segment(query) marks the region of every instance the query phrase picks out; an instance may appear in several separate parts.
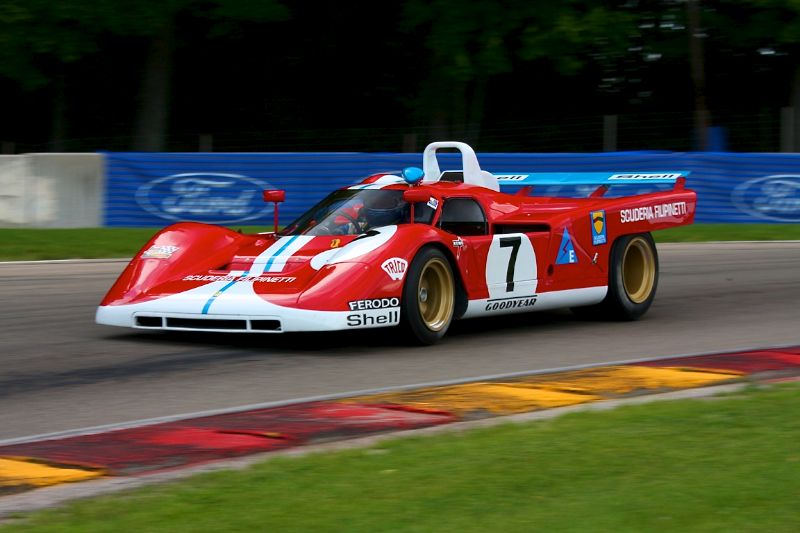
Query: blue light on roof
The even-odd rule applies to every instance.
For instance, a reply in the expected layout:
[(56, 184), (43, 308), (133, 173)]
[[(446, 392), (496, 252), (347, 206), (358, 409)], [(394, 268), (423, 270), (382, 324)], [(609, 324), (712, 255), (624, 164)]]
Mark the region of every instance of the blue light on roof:
[(415, 167), (407, 167), (402, 170), (402, 175), (406, 182), (413, 185), (418, 183), (424, 176), (424, 172), (421, 168)]

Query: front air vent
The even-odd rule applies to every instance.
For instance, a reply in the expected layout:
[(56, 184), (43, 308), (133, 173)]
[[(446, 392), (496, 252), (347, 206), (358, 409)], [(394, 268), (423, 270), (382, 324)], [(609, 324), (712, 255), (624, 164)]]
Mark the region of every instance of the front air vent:
[(261, 331), (281, 331), (281, 324), (279, 320), (251, 320), (251, 329)]
[(163, 327), (163, 321), (162, 317), (156, 316), (143, 316), (139, 315), (141, 316), (136, 316), (136, 325), (140, 327), (159, 328)]
[(278, 319), (254, 318), (202, 318), (137, 315), (135, 319), (135, 326), (142, 328), (208, 331), (269, 332), (278, 333), (282, 332), (282, 322)]
[(230, 330), (234, 331), (241, 330), (247, 330), (247, 321), (243, 319), (202, 319), (186, 318), (168, 317), (166, 320), (166, 326), (170, 328), (195, 329), (202, 330)]

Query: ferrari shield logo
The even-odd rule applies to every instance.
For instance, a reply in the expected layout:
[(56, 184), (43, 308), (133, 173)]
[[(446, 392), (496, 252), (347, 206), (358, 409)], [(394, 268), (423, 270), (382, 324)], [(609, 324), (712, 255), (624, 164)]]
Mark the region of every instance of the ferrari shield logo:
[(605, 210), (599, 210), (590, 212), (592, 235), (592, 241), (593, 245), (605, 244), (607, 242), (606, 219)]

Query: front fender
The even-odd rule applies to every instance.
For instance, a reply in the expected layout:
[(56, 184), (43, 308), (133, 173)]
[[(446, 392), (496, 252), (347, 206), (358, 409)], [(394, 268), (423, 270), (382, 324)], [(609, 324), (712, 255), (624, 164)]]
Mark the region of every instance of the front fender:
[[(350, 302), (373, 299), (400, 298), (407, 268), (421, 247), (430, 244), (444, 245), (440, 230), (424, 224), (409, 224), (397, 226), (391, 230), (382, 227), (376, 234), (363, 236), (344, 247), (338, 253), (332, 253), (311, 282), (298, 299), (298, 305), (303, 308), (310, 309), (350, 310)], [(369, 238), (384, 239), (385, 231), (391, 231), (391, 236), (373, 249), (369, 249)], [(353, 252), (359, 246), (370, 250), (365, 253), (357, 254)]]
[(135, 255), (101, 302), (102, 306), (123, 304), (144, 301), (157, 297), (148, 295), (148, 289), (172, 279), (178, 279), (195, 272), (218, 268), (226, 264), (244, 241), (253, 238), (219, 226), (190, 222), (173, 224), (159, 232)]

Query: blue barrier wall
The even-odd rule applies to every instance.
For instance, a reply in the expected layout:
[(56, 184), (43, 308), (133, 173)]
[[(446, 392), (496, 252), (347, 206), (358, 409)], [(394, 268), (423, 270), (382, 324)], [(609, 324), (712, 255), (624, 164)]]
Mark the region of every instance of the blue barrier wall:
[[(106, 226), (163, 226), (178, 220), (192, 220), (231, 225), (272, 225), (272, 206), (261, 201), (261, 190), (269, 187), (287, 190), (287, 200), (280, 208), (281, 224), (287, 224), (334, 189), (356, 183), (371, 174), (382, 172), (398, 173), (405, 166), (421, 166), (421, 154), (309, 153), (214, 154), (207, 153), (106, 153), (106, 192), (103, 221)], [(696, 222), (800, 222), (800, 154), (671, 153), (649, 152), (616, 152), (585, 154), (478, 154), (481, 168), (496, 173), (589, 171), (612, 171), (627, 172), (684, 169), (692, 171), (687, 184), (699, 194)], [(591, 191), (591, 187), (543, 187), (536, 190), (536, 194), (579, 196)], [(636, 194), (665, 188), (661, 186), (615, 186), (608, 195)], [(443, 154), (439, 159), (443, 169), (457, 168), (460, 160), (455, 154)]]

